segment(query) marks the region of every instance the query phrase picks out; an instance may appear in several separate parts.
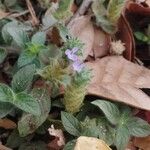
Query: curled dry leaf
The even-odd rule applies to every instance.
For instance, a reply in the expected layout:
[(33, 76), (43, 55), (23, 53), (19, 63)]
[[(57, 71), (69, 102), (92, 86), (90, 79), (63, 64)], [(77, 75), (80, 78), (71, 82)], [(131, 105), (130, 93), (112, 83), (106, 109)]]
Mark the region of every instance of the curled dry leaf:
[(135, 51), (135, 44), (133, 34), (129, 24), (127, 20), (124, 15), (122, 15), (119, 20), (118, 25), (118, 32), (116, 33), (117, 39), (120, 39), (124, 44), (125, 42), (125, 46), (126, 50), (124, 52), (124, 56), (127, 60), (131, 60), (130, 61), (134, 59)]
[(108, 54), (109, 47), (110, 43), (110, 36), (103, 32), (101, 29), (94, 26), (91, 21), (91, 17), (89, 16), (81, 16), (74, 19), (69, 23), (68, 28), (71, 34), (75, 37), (76, 37), (80, 39), (83, 44), (84, 42), (83, 55), (84, 59), (86, 59), (88, 55), (93, 56), (96, 58), (104, 56)]
[(150, 148), (150, 136), (146, 137), (140, 138), (135, 138), (134, 141), (134, 145), (139, 148), (143, 150), (149, 150)]
[(97, 58), (102, 57), (108, 55), (110, 46), (111, 39), (110, 35), (109, 35), (104, 32), (99, 28), (95, 26), (94, 27), (94, 40), (92, 49), (94, 53), (94, 57)]
[(103, 141), (99, 139), (92, 137), (88, 137), (82, 136), (78, 138), (75, 146), (74, 150), (111, 150), (111, 148), (109, 148), (109, 146)]
[(8, 119), (0, 119), (0, 127), (7, 129), (15, 129), (17, 127), (16, 123)]
[(138, 15), (150, 16), (150, 7), (144, 7), (143, 5), (132, 2), (129, 2), (127, 6), (127, 10), (132, 13), (134, 13)]
[(91, 17), (87, 16), (82, 16), (77, 18), (76, 18), (71, 21), (68, 26), (68, 28), (70, 32), (74, 37), (78, 37), (81, 41), (81, 42), (85, 44), (83, 50), (83, 55), (84, 59), (86, 59), (90, 52), (91, 52), (94, 40), (94, 30), (92, 22), (90, 20)]
[(116, 101), (125, 103), (129, 105), (147, 110), (150, 110), (150, 100), (149, 96), (144, 93), (138, 88), (150, 88), (150, 70), (138, 65), (128, 61), (121, 56), (108, 56), (101, 59), (97, 59), (96, 61), (90, 62), (87, 63), (87, 66), (93, 70), (93, 77), (90, 84), (89, 85), (87, 91), (89, 95), (93, 95), (102, 97)]

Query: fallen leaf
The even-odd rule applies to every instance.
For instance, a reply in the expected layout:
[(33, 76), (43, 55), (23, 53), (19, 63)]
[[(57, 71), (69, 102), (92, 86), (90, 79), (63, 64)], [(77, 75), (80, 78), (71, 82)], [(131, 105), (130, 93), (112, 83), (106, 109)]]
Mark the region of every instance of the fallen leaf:
[(7, 129), (15, 129), (17, 127), (16, 123), (8, 119), (0, 119), (0, 127)]
[(126, 60), (121, 56), (108, 56), (101, 59), (97, 59), (96, 61), (90, 62), (87, 63), (87, 66), (93, 70), (93, 77), (87, 89), (88, 95), (93, 95), (103, 97), (112, 100), (125, 103), (132, 106), (143, 109), (148, 110), (150, 110), (150, 97), (143, 92), (138, 88), (150, 88), (150, 70), (138, 65)]
[(13, 150), (1, 144), (0, 145), (0, 150)]
[(132, 2), (129, 2), (127, 6), (127, 8), (129, 12), (137, 14), (137, 15), (150, 16), (150, 7), (144, 7), (143, 5)]
[(94, 54), (94, 57), (97, 58), (102, 57), (108, 55), (110, 46), (111, 37), (107, 34), (104, 32), (99, 28), (95, 26), (94, 27), (94, 40), (92, 49)]
[(80, 16), (82, 17), (78, 17), (74, 19), (69, 23), (68, 28), (70, 32), (73, 36), (78, 38), (83, 44), (84, 42), (83, 53), (83, 59), (86, 59), (89, 54), (91, 53), (93, 45), (94, 39), (94, 28), (92, 22), (90, 20), (91, 17), (87, 16)]
[(74, 150), (111, 150), (111, 148), (103, 141), (99, 139), (92, 137), (88, 137), (82, 136), (78, 138), (75, 146)]
[(9, 15), (9, 13), (7, 13), (0, 9), (0, 19), (2, 19)]
[(134, 145), (139, 148), (143, 150), (150, 150), (150, 136), (146, 137), (140, 138), (135, 138), (134, 141)]
[(126, 18), (125, 19), (125, 15), (122, 15), (119, 20), (118, 25), (118, 32), (116, 33), (117, 39), (121, 40), (124, 44), (125, 42), (125, 46), (126, 50), (124, 52), (124, 56), (127, 60), (131, 60), (130, 61), (134, 59), (135, 51), (135, 44), (133, 34), (129, 24)]

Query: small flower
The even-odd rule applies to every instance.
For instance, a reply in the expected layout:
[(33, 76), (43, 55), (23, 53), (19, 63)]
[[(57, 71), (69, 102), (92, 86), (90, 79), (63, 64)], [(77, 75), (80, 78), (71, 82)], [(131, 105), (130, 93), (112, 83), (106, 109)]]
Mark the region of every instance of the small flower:
[(79, 49), (76, 47), (75, 47), (71, 50), (67, 49), (65, 52), (65, 53), (69, 59), (73, 61), (76, 61), (80, 58), (75, 54)]
[(78, 72), (82, 72), (81, 71), (84, 67), (85, 66), (83, 62), (82, 64), (82, 62), (78, 60), (74, 62), (73, 65), (73, 69)]
[(111, 46), (110, 51), (111, 54), (119, 55), (123, 55), (122, 54), (125, 50), (125, 45), (124, 47), (125, 43), (122, 43), (121, 40), (117, 40), (119, 41), (115, 41), (111, 42)]

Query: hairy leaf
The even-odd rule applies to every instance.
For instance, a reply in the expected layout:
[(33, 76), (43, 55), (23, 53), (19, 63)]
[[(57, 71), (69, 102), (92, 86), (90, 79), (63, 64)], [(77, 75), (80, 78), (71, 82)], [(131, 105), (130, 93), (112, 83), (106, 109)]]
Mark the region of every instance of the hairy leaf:
[(113, 124), (117, 124), (120, 117), (120, 113), (118, 107), (114, 104), (110, 102), (102, 100), (98, 100), (94, 101), (91, 103), (99, 107), (103, 112), (108, 120)]
[(145, 121), (139, 118), (135, 117), (129, 122), (128, 123), (128, 127), (131, 135), (135, 136), (136, 137), (144, 137), (150, 135), (150, 125)]
[(73, 141), (70, 141), (65, 145), (63, 150), (73, 150), (75, 146), (76, 142), (76, 140), (71, 140)]
[(25, 47), (25, 45), (29, 40), (27, 35), (25, 31), (29, 30), (30, 28), (22, 24), (20, 24), (16, 21), (13, 21), (8, 23), (3, 27), (2, 32), (3, 37), (6, 42), (10, 42), (11, 40), (15, 41), (17, 45), (21, 47)]
[(62, 123), (67, 132), (75, 136), (80, 136), (80, 122), (72, 115), (66, 112), (61, 112), (61, 117)]
[(29, 113), (39, 116), (41, 113), (41, 111), (40, 106), (38, 102), (33, 96), (22, 92), (23, 93), (18, 93), (15, 98), (13, 102), (13, 104), (22, 110)]
[(56, 10), (53, 14), (53, 15), (56, 19), (64, 21), (65, 20), (72, 16), (71, 7), (72, 3), (73, 5), (73, 0), (65, 0), (67, 1), (60, 0), (60, 2), (58, 4), (58, 9), (56, 9)]
[(4, 61), (7, 55), (7, 53), (5, 49), (1, 49), (0, 47), (0, 64)]
[(47, 146), (46, 143), (45, 143), (42, 141), (36, 141), (34, 142), (28, 142), (21, 144), (21, 147), (20, 145), (19, 150), (47, 150)]
[(0, 82), (0, 102), (9, 102), (13, 99), (15, 94), (14, 93), (11, 89), (10, 87), (5, 84), (1, 84)]
[(19, 146), (27, 141), (27, 138), (29, 138), (29, 137), (23, 138), (19, 136), (19, 133), (17, 129), (16, 129), (12, 131), (7, 140), (6, 146), (7, 146), (14, 149), (14, 148), (18, 148)]
[(12, 85), (12, 89), (16, 92), (21, 92), (27, 90), (31, 87), (32, 82), (35, 71), (35, 65), (30, 65), (26, 66), (20, 69), (13, 77), (11, 85)]
[(0, 118), (3, 118), (4, 117), (11, 112), (14, 108), (14, 106), (8, 103), (2, 102), (0, 102)]
[(118, 150), (125, 150), (126, 147), (130, 139), (130, 133), (127, 127), (125, 126), (122, 126), (118, 127), (118, 128), (116, 132), (115, 143), (114, 143), (116, 146)]
[(44, 44), (46, 40), (46, 33), (42, 32), (39, 32), (35, 33), (32, 37), (32, 41), (31, 39), (32, 43), (40, 45), (44, 45)]
[(48, 114), (50, 110), (51, 105), (50, 103), (50, 99), (49, 95), (45, 89), (34, 89), (32, 92), (33, 97), (36, 99), (40, 106), (41, 114), (40, 116), (30, 114), (26, 114), (26, 113), (23, 115), (21, 119), (18, 123), (18, 129), (21, 136), (25, 136), (34, 132), (38, 127), (42, 125), (42, 124), (46, 119), (48, 116)]
[(18, 62), (17, 63), (19, 67), (20, 67), (24, 66), (33, 62), (36, 57), (36, 54), (32, 54), (30, 51), (24, 50), (26, 51), (23, 51), (20, 55), (18, 59)]
[(110, 0), (108, 5), (107, 12), (107, 16), (110, 22), (116, 25), (116, 23), (117, 23), (119, 18), (121, 15), (121, 13), (125, 5), (126, 1), (127, 0)]

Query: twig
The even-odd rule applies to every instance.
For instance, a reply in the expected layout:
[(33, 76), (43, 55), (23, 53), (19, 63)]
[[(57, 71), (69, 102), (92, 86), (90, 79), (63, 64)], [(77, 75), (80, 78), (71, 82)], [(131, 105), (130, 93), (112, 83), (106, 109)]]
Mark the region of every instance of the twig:
[(14, 13), (8, 16), (8, 17), (12, 18), (16, 18), (26, 14), (29, 13), (29, 10), (25, 10), (25, 11), (18, 13)]
[(73, 21), (75, 17), (76, 18), (85, 14), (85, 13), (91, 4), (94, 0), (83, 0), (83, 1), (80, 7), (74, 15), (70, 20), (68, 24), (68, 26), (70, 22), (71, 24), (72, 19)]
[(20, 50), (19, 49), (10, 47), (0, 46), (1, 49), (5, 49), (8, 54), (19, 54)]
[(33, 25), (36, 25), (34, 26), (39, 25), (39, 21), (37, 17), (36, 16), (35, 12), (30, 1), (31, 0), (26, 0), (27, 6), (31, 15), (33, 23)]

